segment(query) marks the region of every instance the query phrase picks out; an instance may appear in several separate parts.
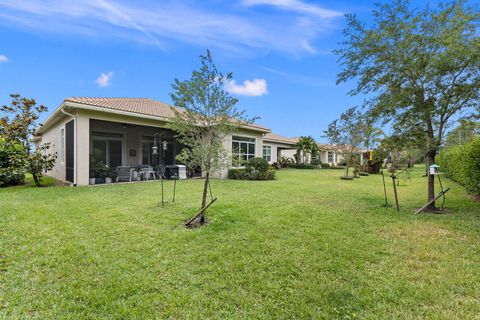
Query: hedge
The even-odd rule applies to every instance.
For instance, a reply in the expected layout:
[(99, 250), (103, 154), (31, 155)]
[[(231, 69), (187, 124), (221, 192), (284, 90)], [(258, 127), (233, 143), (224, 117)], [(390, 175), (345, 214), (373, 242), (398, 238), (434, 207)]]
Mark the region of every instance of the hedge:
[(293, 163), (289, 163), (285, 165), (287, 168), (304, 169), (315, 169), (318, 168), (314, 165), (310, 164), (301, 164)]
[(480, 136), (466, 145), (450, 147), (450, 148), (442, 150), (437, 158), (437, 161), (441, 168), (440, 169), (446, 173), (448, 177), (457, 182), (465, 187), (467, 191), (478, 196), (480, 195)]
[(266, 171), (248, 171), (244, 169), (229, 169), (228, 172), (228, 179), (239, 180), (274, 180), (275, 178), (275, 172), (273, 169), (269, 169)]

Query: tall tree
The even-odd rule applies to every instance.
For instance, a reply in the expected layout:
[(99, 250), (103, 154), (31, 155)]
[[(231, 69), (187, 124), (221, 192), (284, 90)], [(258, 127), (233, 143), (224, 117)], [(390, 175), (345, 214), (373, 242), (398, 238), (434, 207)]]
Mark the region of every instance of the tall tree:
[(201, 67), (193, 71), (190, 79), (182, 81), (175, 79), (172, 85), (173, 91), (171, 97), (176, 107), (171, 108), (175, 115), (169, 127), (178, 135), (179, 139), (186, 147), (184, 152), (188, 154), (186, 158), (190, 166), (200, 166), (205, 176), (200, 213), (198, 217), (200, 224), (205, 223), (205, 209), (210, 181), (212, 173), (226, 167), (230, 162), (224, 148), (224, 138), (246, 124), (251, 123), (255, 120), (246, 116), (244, 111), (240, 111), (236, 107), (238, 99), (231, 97), (224, 89), (225, 84), (232, 80), (231, 72), (225, 75), (218, 71), (213, 61), (210, 51), (200, 57)]
[[(336, 53), (340, 55), (342, 69), (338, 76), (337, 84), (356, 78), (357, 84), (350, 94), (355, 95), (363, 93), (373, 96), (367, 103), (371, 115), (391, 124), (395, 135), (406, 137), (417, 137), (423, 141), (428, 163), (434, 163), (437, 152), (444, 138), (446, 128), (451, 120), (477, 107), (480, 99), (480, 40), (478, 32), (480, 14), (477, 6), (470, 6), (464, 1), (453, 1), (434, 8), (427, 6), (421, 10), (411, 8), (409, 1), (397, 0), (389, 4), (378, 4), (373, 13), (373, 23), (369, 25), (360, 21), (355, 15), (347, 15), (347, 26), (344, 31), (346, 39)], [(434, 200), (434, 176), (428, 176), (428, 200)], [(433, 202), (429, 209), (434, 210), (436, 206)]]
[(15, 148), (15, 145), (20, 144), (23, 150), (22, 155), (22, 160), (25, 170), (32, 175), (36, 186), (40, 186), (42, 177), (45, 173), (53, 168), (57, 154), (51, 154), (47, 151), (50, 149), (50, 144), (35, 145), (33, 141), (36, 128), (39, 126), (38, 121), (40, 114), (48, 110), (44, 105), (37, 105), (35, 99), (30, 99), (22, 97), (18, 94), (11, 94), (12, 101), (10, 105), (3, 105), (0, 109), (2, 116), (0, 119), (0, 134), (4, 137), (8, 147)]

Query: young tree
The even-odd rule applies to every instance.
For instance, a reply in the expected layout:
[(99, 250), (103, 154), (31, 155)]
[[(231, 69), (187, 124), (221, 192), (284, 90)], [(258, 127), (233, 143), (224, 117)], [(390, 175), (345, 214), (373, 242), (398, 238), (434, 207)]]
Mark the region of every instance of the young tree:
[(349, 166), (355, 166), (355, 156), (358, 152), (359, 148), (364, 140), (363, 129), (364, 127), (362, 115), (357, 109), (356, 106), (348, 109), (341, 115), (339, 119), (335, 120), (329, 124), (328, 128), (324, 132), (324, 136), (328, 139), (330, 143), (335, 144), (341, 148), (341, 152), (347, 163), (345, 174), (345, 177), (349, 177)]
[[(374, 95), (368, 102), (370, 114), (386, 123), (391, 123), (395, 135), (406, 137), (418, 137), (424, 142), (429, 165), (434, 163), (437, 152), (444, 138), (445, 131), (451, 119), (477, 107), (480, 99), (480, 39), (478, 33), (479, 14), (478, 7), (472, 7), (460, 0), (442, 4), (435, 8), (428, 6), (422, 10), (411, 9), (408, 0), (397, 0), (390, 4), (378, 4), (377, 9), (373, 11), (373, 24), (369, 26), (361, 21), (354, 15), (347, 15), (347, 26), (344, 31), (346, 38), (341, 48), (335, 52), (340, 55), (342, 70), (338, 75), (337, 84), (353, 79), (357, 79), (357, 86), (349, 94), (356, 95), (361, 93)], [(434, 200), (434, 176), (428, 176), (428, 200)], [(429, 209), (434, 210), (436, 206), (433, 202)]]
[(175, 115), (169, 127), (178, 135), (180, 140), (186, 147), (184, 152), (188, 154), (186, 158), (191, 167), (200, 166), (205, 176), (200, 213), (197, 218), (200, 224), (205, 224), (205, 209), (211, 174), (227, 166), (230, 162), (224, 148), (224, 140), (226, 136), (234, 132), (245, 124), (252, 123), (254, 119), (247, 118), (244, 111), (239, 111), (236, 107), (238, 99), (231, 97), (223, 88), (232, 78), (231, 72), (225, 75), (218, 71), (209, 50), (206, 54), (200, 56), (201, 67), (193, 71), (190, 79), (183, 81), (176, 79), (172, 85), (173, 91), (171, 97), (175, 106), (171, 108)]
[(0, 108), (2, 115), (0, 119), (0, 134), (4, 137), (6, 142), (12, 147), (16, 144), (20, 144), (23, 149), (22, 158), (26, 172), (30, 173), (34, 180), (36, 186), (40, 186), (41, 180), (44, 173), (52, 169), (55, 163), (56, 155), (47, 153), (50, 147), (48, 143), (43, 145), (35, 146), (33, 142), (35, 131), (39, 124), (37, 123), (40, 114), (47, 111), (46, 107), (42, 105), (37, 105), (35, 99), (30, 99), (22, 97), (18, 94), (10, 94), (13, 100), (9, 106), (5, 105)]
[(310, 136), (303, 136), (299, 138), (299, 140), (295, 145), (297, 149), (297, 153), (300, 160), (300, 156), (301, 154), (302, 164), (306, 164), (307, 155), (310, 154), (311, 158), (313, 159), (317, 157), (318, 157), (318, 147), (315, 140)]

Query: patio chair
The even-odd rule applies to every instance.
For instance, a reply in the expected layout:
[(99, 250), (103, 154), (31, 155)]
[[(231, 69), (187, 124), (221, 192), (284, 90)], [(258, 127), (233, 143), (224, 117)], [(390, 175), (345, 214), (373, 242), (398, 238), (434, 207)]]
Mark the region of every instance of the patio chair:
[(156, 177), (155, 172), (152, 166), (148, 165), (142, 165), (140, 169), (140, 174), (142, 175), (145, 180), (149, 180), (151, 176), (154, 180), (156, 180)]
[(121, 180), (127, 180), (130, 182), (132, 181), (133, 175), (133, 169), (129, 166), (117, 166), (116, 169), (117, 175), (116, 182), (118, 182)]

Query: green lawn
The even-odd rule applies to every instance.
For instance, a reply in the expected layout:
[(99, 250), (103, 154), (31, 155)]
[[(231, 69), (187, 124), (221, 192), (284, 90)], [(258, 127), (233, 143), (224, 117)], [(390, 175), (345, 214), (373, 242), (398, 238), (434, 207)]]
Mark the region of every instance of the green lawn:
[[(380, 176), (363, 177), (352, 181), (341, 181), (339, 170), (279, 170), (277, 180), (260, 182), (217, 180), (213, 182), (213, 191), (219, 199), (208, 212), (211, 223), (205, 228), (186, 230), (181, 223), (198, 209), (202, 180), (179, 181), (176, 202), (159, 208), (160, 186), (159, 182), (88, 187), (14, 187), (0, 190), (0, 318), (9, 319), (31, 318), (48, 319), (136, 319), (157, 318), (188, 319), (292, 319), (297, 318), (338, 319), (467, 319), (480, 318), (480, 204), (469, 199), (461, 187), (449, 180), (443, 183), (453, 188), (447, 195), (448, 215), (414, 215), (412, 211), (422, 205), (426, 197), (426, 182), (419, 169), (399, 183), (400, 213), (383, 206), (383, 192)], [(168, 181), (165, 188), (171, 194), (173, 183)]]

